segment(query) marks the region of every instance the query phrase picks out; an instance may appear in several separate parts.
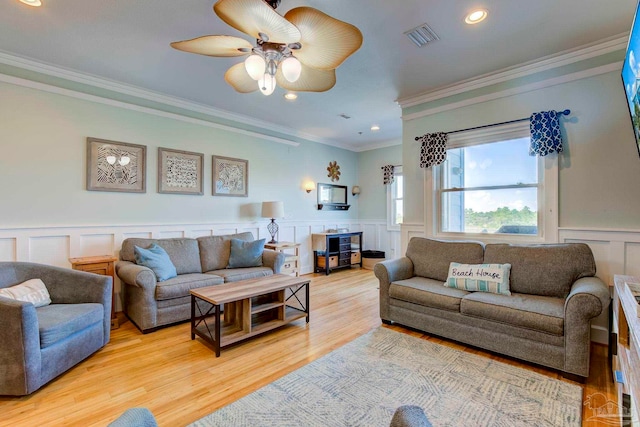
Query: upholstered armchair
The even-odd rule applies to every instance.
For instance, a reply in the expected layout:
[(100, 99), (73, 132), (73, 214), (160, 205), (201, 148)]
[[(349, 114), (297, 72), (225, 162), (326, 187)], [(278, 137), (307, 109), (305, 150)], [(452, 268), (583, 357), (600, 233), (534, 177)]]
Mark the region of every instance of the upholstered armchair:
[(40, 279), (44, 284), (52, 303), (36, 308), (33, 302), (27, 302), (0, 296), (0, 374), (0, 395), (28, 395), (83, 360), (104, 346), (110, 339), (110, 319), (112, 299), (112, 277), (40, 264), (21, 262), (0, 262), (0, 287), (6, 290), (31, 279)]

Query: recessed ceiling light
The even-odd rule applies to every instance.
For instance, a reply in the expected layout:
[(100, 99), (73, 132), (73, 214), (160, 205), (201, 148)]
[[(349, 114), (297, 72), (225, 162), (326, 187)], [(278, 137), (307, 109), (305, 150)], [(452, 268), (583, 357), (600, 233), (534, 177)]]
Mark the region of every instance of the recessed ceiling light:
[(474, 24), (478, 23), (482, 21), (486, 18), (488, 14), (487, 10), (483, 9), (480, 9), (473, 11), (466, 16), (464, 21), (468, 24)]
[(378, 125), (372, 125), (370, 129), (371, 129), (372, 132), (376, 132), (380, 130), (380, 126)]
[(296, 93), (290, 92), (288, 92), (284, 94), (284, 98), (291, 101), (296, 100), (298, 96)]
[(42, 5), (41, 1), (39, 0), (18, 0), (21, 2), (30, 6), (38, 7)]

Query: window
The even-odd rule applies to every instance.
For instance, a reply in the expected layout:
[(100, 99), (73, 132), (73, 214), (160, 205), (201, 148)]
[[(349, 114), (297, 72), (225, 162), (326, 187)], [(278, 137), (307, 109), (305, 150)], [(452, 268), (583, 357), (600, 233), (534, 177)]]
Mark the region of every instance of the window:
[(469, 235), (507, 240), (537, 240), (554, 239), (552, 229), (557, 225), (557, 157), (553, 162), (528, 154), (530, 140), (528, 122), (461, 134), (451, 134), (448, 142), (447, 159), (443, 164), (433, 168), (435, 234), (444, 236)]
[(394, 169), (394, 177), (395, 179), (393, 183), (387, 186), (387, 218), (388, 228), (392, 230), (399, 230), (403, 220), (403, 216), (404, 212), (403, 207), (403, 179), (402, 166), (396, 166)]

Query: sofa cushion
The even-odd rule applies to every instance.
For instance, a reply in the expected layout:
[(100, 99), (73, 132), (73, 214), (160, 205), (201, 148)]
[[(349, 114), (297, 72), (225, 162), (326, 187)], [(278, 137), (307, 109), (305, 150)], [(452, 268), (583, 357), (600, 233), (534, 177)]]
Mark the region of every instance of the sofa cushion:
[(245, 241), (234, 238), (230, 240), (230, 256), (227, 268), (237, 268), (258, 267), (263, 265), (262, 256), (266, 239), (262, 239), (253, 241)]
[(207, 274), (211, 274), (225, 278), (224, 279), (225, 283), (230, 282), (236, 282), (242, 280), (257, 278), (261, 277), (265, 277), (273, 275), (273, 270), (268, 267), (252, 267), (250, 268), (224, 269), (207, 272)]
[(450, 263), (455, 262), (466, 264), (480, 264), (484, 262), (483, 259), (484, 245), (480, 242), (446, 241), (442, 241), (417, 237), (412, 237), (408, 245), (406, 255), (412, 262), (414, 266), (414, 275), (434, 279), (444, 282), (447, 280)]
[(581, 243), (571, 243), (567, 244), (518, 245), (502, 244), (488, 244), (485, 250), (484, 263), (511, 263), (510, 288), (512, 292), (517, 293), (565, 298), (569, 293), (574, 282), (580, 278), (594, 276), (596, 272), (594, 257), (588, 245)]
[(477, 292), (466, 296), (461, 300), (460, 312), (464, 315), (487, 319), (502, 323), (561, 336), (564, 331), (564, 300), (560, 298), (512, 293), (512, 296)]
[(142, 248), (149, 248), (152, 244), (156, 244), (161, 247), (166, 251), (175, 267), (178, 275), (190, 273), (202, 273), (198, 243), (195, 239), (189, 238), (148, 239), (144, 238), (126, 238), (123, 242), (120, 254), (121, 260), (135, 262), (134, 246), (138, 246)]
[(104, 305), (97, 303), (84, 303), (80, 304), (53, 304), (42, 307), (36, 309), (40, 339), (40, 348), (46, 348), (80, 331), (97, 323), (102, 323), (104, 320)]
[(207, 274), (193, 273), (191, 274), (183, 274), (163, 282), (158, 282), (155, 293), (155, 300), (163, 300), (187, 296), (190, 294), (190, 290), (224, 283), (223, 277)]
[(156, 244), (152, 244), (147, 250), (134, 245), (134, 251), (136, 260), (136, 264), (146, 267), (152, 270), (155, 275), (158, 282), (165, 281), (176, 276), (177, 276), (177, 271), (171, 260), (165, 250)]
[(244, 232), (235, 234), (227, 235), (198, 237), (197, 241), (200, 253), (200, 261), (203, 272), (207, 272), (226, 268), (229, 263), (230, 253), (230, 239), (234, 238), (245, 241), (253, 241), (254, 239), (251, 232)]
[(463, 290), (445, 287), (441, 281), (415, 276), (408, 279), (392, 282), (389, 288), (389, 297), (393, 299), (397, 299), (424, 306), (459, 312), (461, 299), (470, 293)]
[(452, 262), (450, 265), (448, 277), (444, 286), (471, 291), (489, 292), (507, 295), (511, 295), (509, 288), (509, 278), (510, 264), (463, 264)]
[(50, 295), (45, 285), (41, 279), (30, 279), (20, 284), (0, 289), (0, 296), (23, 302), (31, 302), (36, 307), (40, 307), (48, 305), (51, 303)]

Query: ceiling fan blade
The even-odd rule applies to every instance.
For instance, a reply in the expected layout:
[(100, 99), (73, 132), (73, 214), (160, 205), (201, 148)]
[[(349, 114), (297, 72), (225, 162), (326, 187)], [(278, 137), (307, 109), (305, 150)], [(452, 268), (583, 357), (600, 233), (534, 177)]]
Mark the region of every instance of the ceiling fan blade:
[(262, 39), (260, 33), (266, 34), (270, 42), (288, 44), (300, 41), (300, 31), (290, 22), (278, 13), (263, 0), (219, 0), (214, 6), (215, 13), (225, 22), (232, 27), (249, 35), (256, 39)]
[(326, 70), (312, 68), (302, 64), (302, 70), (299, 79), (295, 82), (289, 82), (283, 75), (280, 66), (277, 71), (276, 80), (278, 85), (287, 90), (299, 92), (322, 92), (330, 90), (336, 83), (336, 75), (334, 69)]
[(231, 86), (238, 92), (243, 93), (249, 93), (258, 90), (258, 83), (249, 76), (246, 70), (243, 61), (229, 68), (225, 74), (225, 81)]
[(247, 55), (253, 47), (249, 42), (241, 38), (237, 37), (222, 35), (212, 35), (208, 36), (204, 36), (189, 40), (176, 42), (171, 43), (171, 46), (176, 49), (191, 53), (219, 57), (229, 57)]
[(300, 42), (302, 46), (300, 50), (294, 50), (294, 55), (303, 63), (311, 67), (321, 69), (335, 69), (361, 46), (363, 38), (359, 29), (352, 25), (334, 18), (316, 9), (308, 7), (300, 7), (289, 10), (284, 17), (300, 30), (301, 36)]

